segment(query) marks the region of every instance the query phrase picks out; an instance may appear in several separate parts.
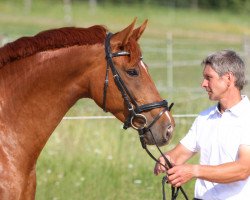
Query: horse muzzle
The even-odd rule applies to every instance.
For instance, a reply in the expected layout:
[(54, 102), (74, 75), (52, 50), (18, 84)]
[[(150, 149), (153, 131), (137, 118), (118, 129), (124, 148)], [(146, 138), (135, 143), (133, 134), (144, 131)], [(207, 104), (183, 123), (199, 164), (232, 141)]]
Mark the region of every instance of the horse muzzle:
[(174, 124), (173, 117), (172, 119), (169, 112), (169, 108), (164, 108), (156, 117), (152, 119), (150, 123), (149, 124), (147, 118), (145, 115), (141, 114), (135, 114), (129, 119), (131, 119), (130, 124), (134, 129), (138, 131), (140, 136), (141, 142), (143, 141), (145, 144), (162, 146), (168, 143), (170, 140), (173, 134), (174, 128)]

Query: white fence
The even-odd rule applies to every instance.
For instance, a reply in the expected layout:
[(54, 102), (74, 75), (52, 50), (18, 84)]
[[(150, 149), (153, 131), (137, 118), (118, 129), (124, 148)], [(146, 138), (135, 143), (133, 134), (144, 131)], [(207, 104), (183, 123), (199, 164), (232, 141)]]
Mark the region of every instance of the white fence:
[[(167, 56), (167, 60), (168, 78), (168, 87), (171, 88), (173, 87), (173, 72), (175, 67), (182, 66), (196, 65), (200, 65), (201, 61), (202, 60), (191, 60), (175, 61), (173, 58), (174, 51), (176, 54), (176, 50), (174, 47), (175, 42), (173, 39), (172, 33), (168, 33), (167, 36), (167, 45), (166, 49)], [(239, 50), (237, 51), (245, 61), (245, 62), (247, 69), (247, 80), (249, 80), (250, 82), (250, 38), (246, 36), (242, 38), (242, 42), (241, 49), (237, 49)], [(196, 50), (191, 51), (191, 53), (189, 49), (189, 54), (192, 53), (192, 54), (197, 53), (201, 55), (203, 55), (203, 53), (195, 51)], [(180, 45), (187, 46), (191, 46), (191, 44), (187, 43), (183, 43)], [(177, 49), (178, 53), (182, 53), (184, 49)], [(211, 43), (209, 44), (205, 41), (203, 45), (211, 45)], [(184, 53), (187, 53), (186, 49)], [(208, 52), (206, 53), (210, 53), (212, 52)]]
[[(106, 119), (115, 119), (115, 117), (113, 116), (68, 116), (70, 117), (65, 117), (62, 119), (67, 120), (91, 120)], [(198, 116), (197, 114), (176, 114), (178, 115), (173, 115), (174, 118), (194, 118)]]

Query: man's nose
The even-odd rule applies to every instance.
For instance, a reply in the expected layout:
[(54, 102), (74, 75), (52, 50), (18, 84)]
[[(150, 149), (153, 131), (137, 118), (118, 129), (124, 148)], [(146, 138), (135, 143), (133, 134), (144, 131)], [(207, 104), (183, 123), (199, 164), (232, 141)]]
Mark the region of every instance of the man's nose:
[(201, 81), (201, 87), (205, 88), (206, 87), (208, 86), (208, 83), (206, 79), (203, 79), (202, 83)]

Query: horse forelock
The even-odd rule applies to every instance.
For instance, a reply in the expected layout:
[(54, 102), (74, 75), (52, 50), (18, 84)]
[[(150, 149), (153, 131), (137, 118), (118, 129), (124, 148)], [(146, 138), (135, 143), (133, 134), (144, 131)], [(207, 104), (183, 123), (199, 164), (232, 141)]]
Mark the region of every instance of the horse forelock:
[(132, 38), (129, 42), (128, 46), (128, 50), (130, 53), (130, 63), (132, 66), (136, 64), (142, 55), (141, 56), (141, 51), (140, 47), (137, 42), (133, 39)]
[(93, 45), (99, 43), (103, 43), (106, 35), (107, 29), (102, 26), (96, 25), (91, 27), (87, 28), (65, 27), (65, 28), (54, 29), (41, 32), (36, 35), (32, 37), (23, 37), (13, 42), (7, 44), (0, 48), (0, 67), (1, 67), (13, 61), (21, 59), (35, 54), (39, 52), (49, 50), (62, 48), (77, 45)]

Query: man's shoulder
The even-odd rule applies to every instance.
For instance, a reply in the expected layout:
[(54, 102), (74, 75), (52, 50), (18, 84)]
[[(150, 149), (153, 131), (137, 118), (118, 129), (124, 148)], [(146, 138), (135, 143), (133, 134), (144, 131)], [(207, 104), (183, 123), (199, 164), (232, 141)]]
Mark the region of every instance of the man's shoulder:
[(244, 117), (249, 116), (250, 118), (250, 102), (248, 97), (246, 96), (242, 96), (241, 106), (239, 107), (239, 111), (237, 112), (242, 113), (240, 114)]
[(242, 98), (244, 104), (247, 109), (250, 109), (250, 101), (248, 97), (249, 96), (243, 96), (243, 100)]
[(217, 110), (217, 105), (213, 105), (215, 106), (212, 106), (206, 109), (199, 113), (198, 117), (207, 117), (216, 113), (218, 109)]

